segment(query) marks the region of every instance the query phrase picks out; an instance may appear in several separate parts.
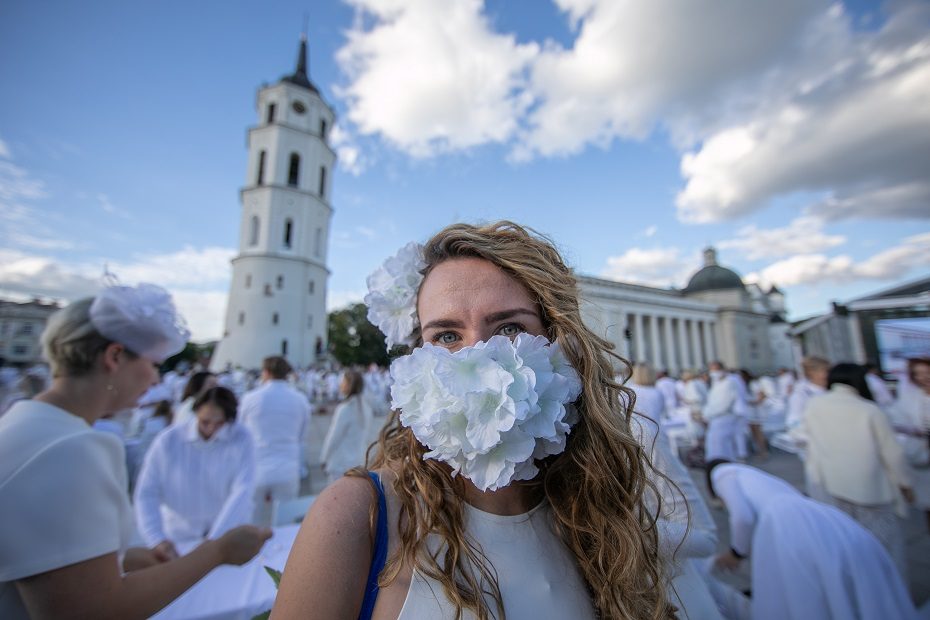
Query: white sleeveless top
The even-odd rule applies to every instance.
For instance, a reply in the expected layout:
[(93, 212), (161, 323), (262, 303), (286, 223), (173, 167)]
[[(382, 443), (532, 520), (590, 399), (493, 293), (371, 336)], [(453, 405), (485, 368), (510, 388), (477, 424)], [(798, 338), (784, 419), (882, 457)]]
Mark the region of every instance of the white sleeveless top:
[[(578, 570), (573, 556), (551, 529), (548, 504), (544, 502), (526, 513), (512, 516), (496, 515), (484, 512), (465, 504), (465, 528), (472, 541), (482, 550), (496, 573), (507, 620), (552, 620), (595, 618), (594, 610), (585, 584)], [(397, 620), (415, 620), (455, 618), (455, 608), (448, 600), (440, 583), (422, 575), (414, 569), (408, 593)], [(497, 609), (492, 597), (486, 596), (487, 604), (495, 615)], [(426, 544), (431, 551), (436, 550), (436, 541), (431, 539)], [(466, 611), (462, 616), (467, 620), (476, 616)]]

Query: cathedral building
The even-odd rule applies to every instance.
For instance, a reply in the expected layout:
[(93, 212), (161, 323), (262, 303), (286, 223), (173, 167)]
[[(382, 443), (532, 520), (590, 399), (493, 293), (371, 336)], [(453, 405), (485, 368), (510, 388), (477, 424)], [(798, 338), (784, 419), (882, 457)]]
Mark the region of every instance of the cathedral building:
[(240, 193), (241, 217), (238, 253), (232, 261), (232, 278), (223, 334), (210, 364), (215, 371), (229, 367), (258, 368), (264, 356), (283, 355), (295, 366), (307, 366), (325, 349), (326, 333), (327, 248), (332, 214), (332, 180), (336, 157), (328, 138), (336, 116), (308, 75), (306, 36), (301, 39), (296, 70), (276, 83), (259, 88), (256, 101), (257, 124), (248, 130), (248, 160), (245, 184)]
[(793, 368), (795, 364), (786, 321), (784, 296), (775, 286), (764, 292), (757, 284), (746, 285), (736, 272), (718, 264), (716, 250), (711, 247), (704, 250), (704, 266), (694, 274), (683, 289), (664, 289), (583, 276), (579, 278), (582, 292), (582, 313), (588, 326), (614, 344), (616, 352), (632, 362), (645, 362), (676, 375), (685, 370), (705, 368), (710, 361), (719, 360), (729, 368), (744, 368), (755, 374), (774, 372), (781, 367)]

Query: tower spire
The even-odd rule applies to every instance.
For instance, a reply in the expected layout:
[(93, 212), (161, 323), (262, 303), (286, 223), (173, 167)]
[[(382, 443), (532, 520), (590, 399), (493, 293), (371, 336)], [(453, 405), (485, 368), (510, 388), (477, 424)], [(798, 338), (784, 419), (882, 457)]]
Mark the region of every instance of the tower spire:
[(307, 51), (307, 42), (306, 23), (307, 17), (305, 14), (305, 23), (304, 30), (301, 34), (300, 43), (297, 59), (296, 69), (294, 74), (283, 77), (282, 80), (308, 89), (316, 93), (319, 93), (318, 89), (312, 83), (309, 78), (308, 72)]

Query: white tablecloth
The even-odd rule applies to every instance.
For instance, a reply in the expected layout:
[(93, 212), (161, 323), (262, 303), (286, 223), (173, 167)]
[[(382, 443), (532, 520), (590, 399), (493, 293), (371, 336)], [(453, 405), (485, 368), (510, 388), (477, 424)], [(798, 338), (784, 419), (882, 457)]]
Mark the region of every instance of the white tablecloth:
[[(264, 565), (282, 571), (300, 526), (296, 524), (274, 528), (274, 535), (264, 546), (261, 552), (250, 562), (240, 567), (223, 565), (215, 569), (167, 607), (153, 617), (159, 620), (240, 620), (249, 620), (254, 616), (270, 609), (275, 599), (276, 589), (272, 580), (265, 570)], [(186, 544), (178, 544), (180, 552), (189, 552), (196, 544)]]

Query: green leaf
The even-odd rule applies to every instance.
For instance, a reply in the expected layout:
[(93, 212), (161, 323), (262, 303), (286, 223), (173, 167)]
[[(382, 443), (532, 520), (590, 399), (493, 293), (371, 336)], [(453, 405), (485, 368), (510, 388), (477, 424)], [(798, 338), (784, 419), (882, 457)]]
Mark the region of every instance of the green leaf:
[(268, 566), (264, 566), (264, 568), (274, 582), (276, 588), (280, 587), (280, 583), (282, 576), (282, 572), (272, 568)]
[(250, 620), (269, 620), (270, 616), (271, 610), (269, 610), (255, 616)]

